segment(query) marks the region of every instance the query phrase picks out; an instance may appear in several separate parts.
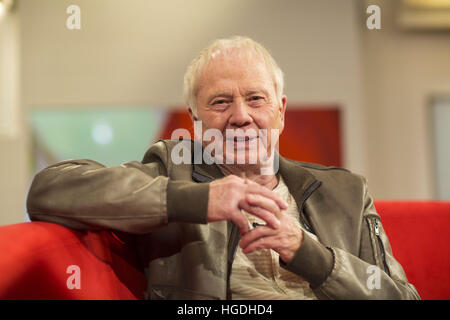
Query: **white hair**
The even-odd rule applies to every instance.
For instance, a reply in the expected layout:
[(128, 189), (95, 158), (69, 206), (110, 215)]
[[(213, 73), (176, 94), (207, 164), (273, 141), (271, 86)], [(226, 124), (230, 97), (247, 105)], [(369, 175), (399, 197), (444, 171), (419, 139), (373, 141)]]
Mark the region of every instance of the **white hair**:
[(247, 37), (238, 36), (234, 36), (230, 38), (220, 39), (216, 40), (204, 49), (200, 51), (199, 55), (193, 60), (188, 67), (184, 77), (184, 86), (183, 90), (185, 102), (192, 110), (196, 116), (197, 110), (197, 94), (199, 77), (203, 69), (209, 60), (219, 53), (222, 52), (234, 49), (244, 49), (248, 52), (255, 53), (263, 58), (267, 68), (273, 79), (276, 94), (277, 98), (280, 103), (282, 98), (284, 86), (284, 74), (268, 51), (259, 43)]

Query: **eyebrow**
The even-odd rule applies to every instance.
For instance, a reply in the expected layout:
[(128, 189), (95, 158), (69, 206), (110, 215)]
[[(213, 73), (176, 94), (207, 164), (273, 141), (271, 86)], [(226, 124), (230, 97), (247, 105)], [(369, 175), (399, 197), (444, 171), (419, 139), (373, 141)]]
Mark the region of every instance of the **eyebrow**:
[(246, 93), (247, 97), (248, 95), (257, 94), (261, 94), (261, 93), (267, 96), (268, 94), (269, 93), (265, 90), (262, 89), (258, 90), (252, 90)]
[[(210, 103), (215, 99), (219, 97), (224, 98), (233, 98), (233, 95), (228, 93), (222, 92), (220, 93), (215, 94), (208, 98), (208, 103)], [(245, 96), (248, 96), (254, 94), (263, 94), (266, 96), (268, 96), (268, 92), (266, 90), (260, 89), (254, 89), (247, 92), (246, 92)]]

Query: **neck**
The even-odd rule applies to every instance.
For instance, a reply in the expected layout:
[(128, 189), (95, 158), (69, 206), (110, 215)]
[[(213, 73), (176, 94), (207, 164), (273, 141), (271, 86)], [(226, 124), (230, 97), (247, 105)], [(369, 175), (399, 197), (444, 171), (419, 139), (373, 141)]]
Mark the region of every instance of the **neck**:
[(261, 171), (259, 166), (239, 165), (233, 164), (235, 165), (219, 164), (217, 165), (221, 171), (225, 176), (230, 175), (235, 175), (241, 177), (241, 178), (250, 180), (259, 184), (271, 190), (277, 186), (278, 182), (277, 176), (273, 174), (269, 175), (261, 175)]

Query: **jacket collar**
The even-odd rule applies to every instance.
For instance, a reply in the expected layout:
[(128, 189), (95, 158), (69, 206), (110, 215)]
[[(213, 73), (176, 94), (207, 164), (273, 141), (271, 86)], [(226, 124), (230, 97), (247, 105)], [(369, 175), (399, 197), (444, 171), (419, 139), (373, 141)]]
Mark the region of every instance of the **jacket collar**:
[(224, 175), (216, 164), (213, 164), (209, 165), (203, 162), (200, 164), (195, 164), (194, 162), (192, 174), (192, 179), (197, 182), (209, 182), (213, 180), (222, 178)]
[[(319, 187), (321, 183), (317, 180), (315, 176), (306, 169), (299, 163), (285, 158), (281, 156), (279, 158), (280, 167), (279, 165), (279, 171), (285, 182), (290, 192), (296, 201), (299, 207), (299, 211), (302, 209), (304, 202), (309, 195), (308, 193), (312, 192)], [(312, 191), (313, 186), (317, 187)]]

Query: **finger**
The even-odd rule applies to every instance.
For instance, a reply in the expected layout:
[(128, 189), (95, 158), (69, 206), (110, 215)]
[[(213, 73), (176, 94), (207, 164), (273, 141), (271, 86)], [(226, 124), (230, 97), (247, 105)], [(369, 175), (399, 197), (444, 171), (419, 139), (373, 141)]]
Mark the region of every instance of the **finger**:
[(258, 194), (266, 197), (275, 201), (278, 206), (283, 210), (287, 210), (288, 206), (287, 202), (282, 199), (281, 196), (265, 187), (262, 186), (256, 183), (252, 182), (249, 186), (247, 190), (249, 191), (247, 192)]
[(275, 229), (278, 229), (280, 225), (280, 222), (276, 216), (272, 213), (261, 207), (257, 206), (252, 206), (244, 199), (239, 202), (239, 207), (244, 210), (248, 213), (260, 218), (266, 222), (266, 224)]
[(277, 232), (273, 229), (269, 227), (265, 226), (259, 226), (249, 231), (246, 235), (242, 237), (239, 243), (239, 246), (243, 249), (244, 249), (249, 245), (255, 241), (263, 237), (274, 236)]
[(281, 213), (279, 206), (275, 203), (275, 201), (264, 196), (257, 194), (247, 194), (245, 197), (245, 201), (251, 206), (255, 206), (260, 207), (270, 212), (275, 215), (279, 220)]
[(276, 237), (272, 236), (268, 236), (264, 237), (261, 237), (247, 245), (246, 247), (242, 249), (243, 254), (248, 254), (256, 250), (265, 249), (272, 249), (275, 247), (277, 240), (276, 242)]
[(240, 231), (241, 236), (242, 236), (248, 233), (250, 230), (249, 224), (247, 219), (243, 213), (239, 210), (237, 210), (237, 211), (233, 216), (231, 220), (234, 222)]

